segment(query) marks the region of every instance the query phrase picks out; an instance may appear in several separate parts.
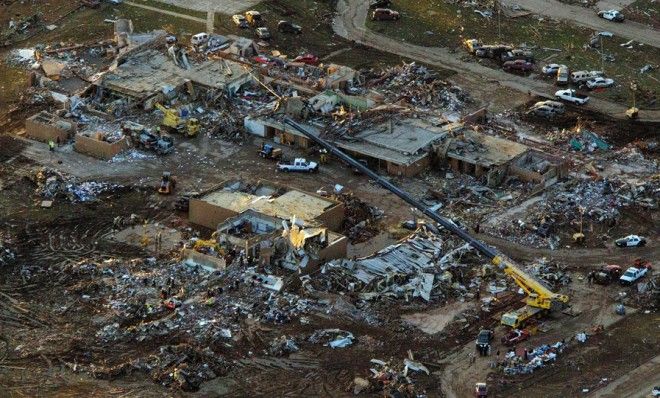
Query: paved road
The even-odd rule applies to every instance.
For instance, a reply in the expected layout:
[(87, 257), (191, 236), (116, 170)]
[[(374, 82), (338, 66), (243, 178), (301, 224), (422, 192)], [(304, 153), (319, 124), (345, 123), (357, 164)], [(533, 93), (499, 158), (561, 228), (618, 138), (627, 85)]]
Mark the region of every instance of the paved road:
[(195, 17), (189, 15), (167, 10), (160, 8), (145, 5), (129, 1), (125, 1), (124, 4), (156, 12), (189, 20), (199, 22), (205, 24), (207, 23), (207, 19)]
[(521, 7), (534, 13), (556, 19), (568, 20), (575, 24), (590, 28), (599, 31), (608, 31), (613, 33), (618, 36), (656, 47), (660, 47), (660, 33), (652, 28), (640, 23), (629, 21), (622, 23), (617, 23), (605, 20), (597, 16), (596, 10), (579, 6), (562, 3), (556, 0), (503, 0), (503, 3), (509, 5), (517, 4)]
[[(554, 86), (546, 82), (508, 73), (498, 69), (492, 69), (474, 62), (463, 62), (458, 55), (445, 48), (437, 47), (425, 47), (403, 42), (368, 30), (365, 26), (368, 10), (368, 3), (361, 0), (339, 0), (337, 4), (337, 15), (333, 22), (333, 28), (336, 34), (349, 40), (418, 61), (452, 70), (462, 74), (470, 76), (476, 80), (495, 81), (501, 85), (525, 94), (530, 93), (540, 96), (549, 98), (556, 90)], [(625, 119), (626, 107), (602, 99), (592, 98), (587, 108), (594, 110), (618, 119)], [(660, 122), (660, 110), (645, 110), (640, 112), (640, 121)]]

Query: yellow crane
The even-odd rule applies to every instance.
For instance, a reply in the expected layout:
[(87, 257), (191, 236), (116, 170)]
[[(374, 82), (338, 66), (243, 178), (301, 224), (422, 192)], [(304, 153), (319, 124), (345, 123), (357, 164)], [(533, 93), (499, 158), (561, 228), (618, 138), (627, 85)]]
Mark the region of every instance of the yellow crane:
[(367, 167), (341, 151), (318, 136), (308, 131), (290, 118), (284, 118), (284, 124), (292, 127), (335, 156), (369, 177), (374, 181), (420, 211), (447, 230), (460, 238), (484, 255), (507, 275), (512, 278), (515, 282), (526, 294), (526, 307), (504, 314), (501, 319), (501, 323), (513, 327), (518, 327), (534, 315), (547, 311), (565, 307), (569, 301), (568, 296), (555, 293), (533, 277), (511, 263), (504, 261), (496, 250), (471, 235), (451, 220), (441, 216), (436, 212), (393, 184), (388, 180), (373, 172)]
[(165, 107), (158, 102), (154, 105), (164, 114), (161, 125), (171, 131), (178, 132), (185, 131), (186, 136), (191, 137), (195, 137), (199, 133), (200, 127), (199, 119), (193, 118), (189, 118), (185, 119), (180, 117), (177, 110)]

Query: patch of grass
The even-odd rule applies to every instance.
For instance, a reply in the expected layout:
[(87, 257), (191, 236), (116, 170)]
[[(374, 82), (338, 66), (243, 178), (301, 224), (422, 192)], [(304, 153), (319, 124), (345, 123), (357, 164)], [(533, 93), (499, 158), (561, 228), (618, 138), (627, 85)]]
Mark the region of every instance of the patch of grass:
[[(575, 26), (565, 22), (552, 21), (532, 16), (509, 18), (502, 15), (499, 23), (496, 15), (490, 18), (485, 18), (473, 12), (472, 8), (448, 4), (439, 0), (431, 0), (423, 2), (415, 0), (398, 0), (395, 8), (403, 15), (400, 21), (367, 21), (368, 28), (391, 37), (422, 46), (438, 46), (452, 48), (461, 47), (464, 39), (477, 38), (488, 44), (501, 42), (515, 46), (524, 45), (537, 48), (534, 52), (540, 64), (547, 62), (565, 63), (573, 70), (601, 70), (601, 57), (598, 50), (583, 48), (595, 31)], [(657, 73), (643, 74), (638, 72), (645, 64), (660, 65), (660, 50), (652, 47), (635, 45), (632, 50), (619, 46), (628, 40), (616, 37), (604, 39), (606, 53), (614, 56), (615, 62), (605, 62), (604, 68), (607, 74), (620, 84), (616, 87), (596, 95), (620, 102), (627, 102), (629, 97), (628, 88), (630, 81), (637, 80), (641, 88), (657, 93), (660, 89)], [(493, 68), (500, 67), (493, 62)]]
[(660, 29), (660, 5), (657, 0), (637, 0), (622, 10), (622, 12), (628, 21), (629, 20), (649, 25), (656, 29)]

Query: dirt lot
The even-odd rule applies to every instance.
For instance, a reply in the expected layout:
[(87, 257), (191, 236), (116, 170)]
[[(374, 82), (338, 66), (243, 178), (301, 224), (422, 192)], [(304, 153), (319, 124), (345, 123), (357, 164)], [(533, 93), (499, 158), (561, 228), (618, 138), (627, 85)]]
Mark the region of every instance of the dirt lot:
[[(388, 191), (332, 158), (317, 174), (276, 173), (275, 164), (256, 155), (261, 140), (244, 135), (211, 137), (204, 132), (195, 138), (175, 137), (175, 152), (159, 158), (152, 154), (106, 162), (81, 155), (66, 144), (50, 152), (45, 144), (23, 139), (23, 118), (47, 106), (16, 103), (26, 68), (1, 66), (13, 74), (2, 82), (12, 93), (0, 106), (20, 106), (0, 137), (0, 243), (17, 256), (0, 268), (0, 396), (137, 397), (351, 396), (363, 378), (369, 384), (358, 396), (380, 397), (395, 382), (401, 396), (470, 397), (476, 381), (488, 381), (492, 396), (579, 396), (585, 393), (637, 394), (613, 383), (657, 374), (657, 298), (649, 284), (631, 287), (590, 285), (586, 274), (608, 262), (628, 266), (635, 258), (660, 259), (657, 209), (626, 208), (614, 229), (597, 222), (583, 248), (569, 245), (570, 227), (561, 230), (561, 245), (555, 249), (526, 246), (495, 232), (482, 232), (479, 237), (522, 266), (551, 262), (565, 275), (554, 290), (572, 297), (570, 310), (551, 314), (538, 322), (539, 332), (517, 346), (517, 351), (565, 341), (566, 345), (555, 360), (529, 374), (508, 375), (492, 363), (503, 360), (507, 349), (499, 341), (508, 330), (498, 321), (503, 313), (521, 305), (516, 285), (474, 252), (460, 257), (449, 273), (452, 283), (436, 282), (434, 296), (427, 302), (420, 298), (383, 295), (376, 299), (363, 299), (350, 281), (316, 269), (310, 271), (308, 283), (300, 273), (269, 266), (258, 270), (282, 277), (283, 289), (278, 294), (247, 277), (242, 257), (223, 271), (208, 271), (179, 261), (179, 242), (197, 234), (208, 239), (210, 231), (189, 223), (185, 212), (172, 209), (180, 193), (206, 190), (230, 179), (267, 180), (309, 192), (330, 191), (337, 184), (385, 214), (376, 223), (381, 232), (371, 240), (348, 248), (348, 258), (369, 255), (411, 233), (400, 225), (421, 215)], [(590, 179), (581, 167), (588, 163), (603, 164), (597, 171), (610, 178), (631, 177), (636, 168), (658, 159), (650, 144), (655, 138), (655, 127), (607, 122), (594, 115), (582, 115), (596, 121), (585, 125), (616, 146), (609, 152), (569, 152), (566, 140), (553, 143), (548, 138), (576, 126), (576, 113), (554, 123), (526, 119), (506, 106), (507, 90), (499, 90), (497, 96), (482, 99), (512, 123), (500, 133), (513, 139), (524, 130), (546, 151), (573, 158), (571, 181)], [(476, 220), (510, 209), (524, 201), (529, 188), (514, 179), (486, 193), (483, 180), (465, 177), (436, 166), (414, 178), (389, 176), (391, 181), (420, 199), (431, 201), (429, 191), (441, 192), (445, 206), (441, 209), (472, 231)], [(268, 2), (255, 5), (267, 15), (269, 24), (286, 15), (295, 21), (318, 21), (303, 48), (296, 38), (280, 38), (273, 47), (294, 53), (309, 51), (360, 67), (391, 65), (401, 60), (350, 44), (332, 35), (329, 2)], [(91, 40), (109, 36), (113, 27), (102, 20), (131, 16), (139, 31), (165, 27), (185, 37), (198, 29), (200, 24), (130, 7), (105, 5), (97, 10), (81, 10), (57, 21), (58, 28), (25, 39), (20, 46), (53, 41)], [(626, 234), (633, 227), (649, 238), (646, 248), (613, 249), (611, 237)], [(475, 337), (482, 328), (495, 329), (491, 356), (475, 357)], [(175, 229), (174, 251), (152, 250), (156, 232), (164, 227)], [(49, 174), (67, 179), (50, 208), (42, 206)], [(319, 330), (338, 329), (355, 337), (347, 347), (331, 348), (328, 337), (318, 337)], [(76, 200), (63, 192), (86, 183), (104, 186), (90, 201)], [(178, 181), (174, 196), (157, 195), (156, 188), (163, 171), (171, 171)], [(287, 159), (302, 156), (319, 161), (319, 152), (279, 145)], [(444, 231), (437, 231), (445, 251), (459, 242)], [(626, 306), (627, 316), (614, 314), (614, 306), (621, 301)], [(511, 200), (487, 199), (483, 195), (504, 196), (516, 194)], [(585, 343), (576, 342), (576, 334), (585, 331), (589, 336)], [(157, 115), (138, 115), (156, 126)], [(504, 293), (491, 293), (491, 286), (507, 286)], [(220, 25), (220, 32), (235, 32), (235, 27)], [(371, 369), (387, 369), (374, 378)], [(14, 1), (12, 13), (25, 5)], [(129, 228), (131, 237), (116, 238)]]

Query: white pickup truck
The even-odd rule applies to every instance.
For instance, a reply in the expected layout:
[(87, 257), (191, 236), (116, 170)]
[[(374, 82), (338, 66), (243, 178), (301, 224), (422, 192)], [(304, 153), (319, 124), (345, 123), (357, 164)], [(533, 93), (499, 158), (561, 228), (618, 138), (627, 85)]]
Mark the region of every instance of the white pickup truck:
[(629, 285), (635, 282), (642, 277), (648, 272), (649, 268), (642, 266), (638, 268), (636, 267), (631, 267), (627, 269), (625, 273), (621, 276), (619, 280), (620, 284), (625, 285)]
[(277, 171), (286, 172), (307, 172), (311, 173), (314, 172), (318, 172), (318, 164), (315, 162), (309, 162), (303, 158), (297, 158), (292, 162), (279, 162), (277, 165)]
[(555, 93), (555, 97), (559, 99), (579, 105), (584, 105), (589, 101), (589, 97), (585, 95), (578, 94), (575, 89), (568, 89), (564, 90), (560, 90)]

